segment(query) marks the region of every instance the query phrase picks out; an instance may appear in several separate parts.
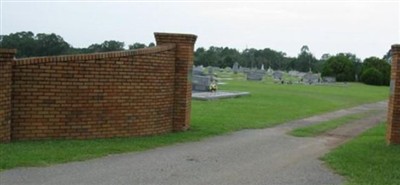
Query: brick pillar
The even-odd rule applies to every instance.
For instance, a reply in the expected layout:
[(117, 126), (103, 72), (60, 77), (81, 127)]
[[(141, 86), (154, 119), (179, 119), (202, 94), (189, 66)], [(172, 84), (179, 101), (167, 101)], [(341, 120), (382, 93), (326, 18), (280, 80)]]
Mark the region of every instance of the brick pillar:
[(16, 49), (6, 49), (0, 48), (0, 142), (9, 142), (11, 139), (11, 97), (12, 85), (11, 87), (12, 81), (12, 62), (16, 53)]
[(189, 128), (191, 108), (191, 92), (192, 88), (191, 81), (191, 72), (193, 64), (194, 56), (194, 44), (196, 40), (197, 36), (189, 34), (182, 34), (160, 33), (155, 33), (157, 45), (170, 44), (176, 44), (175, 74), (175, 82), (173, 114), (173, 131), (181, 131), (185, 130)]
[(400, 45), (392, 45), (391, 52), (392, 54), (391, 71), (390, 92), (388, 110), (388, 118), (387, 123), (388, 121), (387, 134), (387, 140), (388, 144), (400, 144)]

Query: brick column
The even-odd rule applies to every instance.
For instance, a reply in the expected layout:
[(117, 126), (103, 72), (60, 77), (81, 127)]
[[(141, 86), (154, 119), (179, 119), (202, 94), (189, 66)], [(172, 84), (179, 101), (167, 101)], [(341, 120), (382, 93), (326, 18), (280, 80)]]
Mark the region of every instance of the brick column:
[(388, 144), (400, 144), (400, 45), (392, 45), (391, 51), (392, 55), (391, 74), (390, 89), (390, 93), (388, 109), (388, 118), (387, 123), (388, 121), (387, 134), (387, 140)]
[(11, 97), (12, 85), (11, 87), (12, 81), (12, 62), (16, 53), (16, 49), (6, 49), (0, 48), (0, 142), (9, 142), (11, 139)]
[(173, 118), (173, 131), (181, 131), (185, 130), (189, 128), (191, 108), (191, 92), (192, 88), (191, 81), (191, 72), (193, 64), (194, 56), (194, 44), (196, 40), (197, 36), (189, 34), (182, 34), (160, 33), (155, 33), (157, 45), (170, 44), (176, 44), (175, 72), (175, 86), (174, 95)]

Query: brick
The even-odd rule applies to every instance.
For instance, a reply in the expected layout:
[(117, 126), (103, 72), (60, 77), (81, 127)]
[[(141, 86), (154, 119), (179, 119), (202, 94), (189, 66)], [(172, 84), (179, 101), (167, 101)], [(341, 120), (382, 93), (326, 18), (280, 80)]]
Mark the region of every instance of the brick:
[[(0, 82), (3, 88), (0, 92), (0, 141), (19, 140), (30, 140), (54, 138), (72, 138), (77, 139), (100, 138), (152, 135), (175, 131), (185, 130), (189, 127), (190, 113), (191, 86), (187, 78), (189, 70), (193, 64), (193, 51), (196, 35), (156, 33), (157, 47), (126, 51), (77, 55), (27, 58), (18, 60), (13, 59), (15, 54), (7, 50), (0, 49), (0, 69), (5, 78), (2, 77)], [(9, 129), (12, 123), (13, 130)], [(11, 96), (14, 97), (11, 103)]]
[(400, 64), (400, 45), (393, 45), (391, 49), (392, 57), (391, 80), (392, 81), (396, 84), (393, 90), (390, 94), (388, 108), (388, 117), (387, 121), (388, 123), (387, 132), (386, 136), (388, 144), (400, 144), (400, 89), (400, 68), (396, 67)]

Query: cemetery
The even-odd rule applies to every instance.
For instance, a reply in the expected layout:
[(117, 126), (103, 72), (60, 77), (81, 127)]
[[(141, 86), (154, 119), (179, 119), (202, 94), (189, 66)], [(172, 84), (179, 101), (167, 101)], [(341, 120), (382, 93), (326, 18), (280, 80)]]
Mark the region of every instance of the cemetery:
[[(262, 64), (260, 68), (241, 67), (237, 61), (232, 67), (198, 66), (193, 65), (191, 57), (196, 36), (187, 34), (156, 33), (157, 47), (117, 52), (62, 56), (15, 59), (16, 49), (0, 49), (3, 77), (1, 82), (4, 87), (1, 101), (6, 102), (2, 104), (0, 140), (12, 144), (0, 144), (0, 151), (8, 151), (0, 155), (0, 171), (23, 166), (34, 166), (46, 164), (54, 164), (108, 155), (112, 153), (131, 152), (182, 142), (195, 141), (208, 137), (229, 133), (244, 129), (262, 129), (289, 123), (303, 118), (335, 111), (339, 112), (347, 108), (387, 99), (387, 86), (374, 86), (353, 82), (337, 82), (336, 76), (323, 76), (319, 73), (308, 72), (276, 70)], [(355, 140), (360, 142), (379, 132), (381, 137), (377, 141), (382, 155), (392, 159), (398, 148), (391, 152), (381, 143), (400, 144), (400, 137), (396, 131), (399, 127), (396, 121), (399, 98), (396, 93), (400, 86), (392, 78), (390, 92), (387, 126), (379, 125)], [(366, 112), (320, 122), (313, 125), (300, 128), (299, 133), (291, 135), (305, 137), (315, 137), (326, 134), (340, 126), (350, 124), (364, 118), (373, 119), (375, 112)], [(351, 143), (324, 156), (323, 160), (336, 168), (354, 172), (353, 166), (363, 165), (345, 159), (353, 154), (363, 159), (365, 151), (355, 152), (350, 149), (357, 146)], [(398, 47), (393, 45), (393, 60), (398, 61), (400, 54)], [(336, 161), (343, 161), (354, 164), (349, 168), (343, 167)], [(177, 64), (177, 55), (185, 59), (184, 63)], [(92, 75), (80, 75), (83, 71)], [(103, 75), (112, 80), (106, 82)], [(387, 141), (384, 141), (385, 128)], [(58, 155), (65, 152), (70, 155)], [(27, 140), (43, 140), (37, 142)], [(375, 114), (384, 115), (380, 112)], [(107, 138), (99, 140), (92, 139)]]
[[(130, 184), (157, 185), (245, 185), (249, 184), (284, 185), (400, 185), (400, 44), (389, 45), (399, 41), (399, 22), (400, 0), (374, 1), (331, 1), (324, 3), (317, 1), (261, 1), (251, 2), (231, 1), (212, 3), (208, 1), (168, 2), (152, 1), (144, 3), (134, 1), (63, 1), (59, 3), (38, 0), (22, 1), (0, 0), (0, 185), (68, 185), (73, 184), (96, 185)], [(174, 29), (177, 33), (153, 32)]]

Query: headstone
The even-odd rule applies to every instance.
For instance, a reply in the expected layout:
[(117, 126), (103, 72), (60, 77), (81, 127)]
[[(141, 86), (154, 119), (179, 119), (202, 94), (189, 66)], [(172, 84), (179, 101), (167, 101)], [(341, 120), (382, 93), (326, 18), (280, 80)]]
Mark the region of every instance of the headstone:
[(264, 64), (261, 65), (261, 70), (264, 70)]
[(303, 82), (307, 84), (314, 84), (319, 82), (320, 78), (321, 77), (317, 74), (313, 74), (312, 72), (309, 72), (305, 74), (302, 79), (303, 79)]
[(267, 70), (267, 73), (270, 75), (272, 75), (273, 71), (274, 72), (272, 68), (270, 66)]
[(209, 66), (208, 67), (208, 73), (209, 75), (213, 75), (213, 67)]
[(195, 91), (208, 91), (209, 89), (209, 87), (212, 81), (212, 77), (211, 76), (207, 76), (193, 75), (192, 82), (192, 90)]
[(292, 70), (287, 73), (291, 76), (298, 77), (299, 73), (298, 71)]
[(263, 78), (265, 74), (265, 70), (249, 70), (251, 71), (247, 72), (247, 80), (254, 81), (261, 81)]
[(241, 67), (241, 72), (244, 73), (249, 73), (251, 71), (250, 68)]
[(236, 75), (239, 71), (239, 66), (238, 62), (235, 62), (232, 68), (233, 71)]
[(283, 76), (283, 72), (281, 71), (274, 71), (272, 74), (273, 78), (276, 79), (282, 80)]
[(203, 76), (207, 75), (203, 72), (203, 68), (201, 67), (194, 67), (193, 70), (192, 74), (195, 76), (196, 75)]
[(322, 82), (327, 83), (335, 83), (336, 81), (336, 77), (327, 76), (322, 78)]

